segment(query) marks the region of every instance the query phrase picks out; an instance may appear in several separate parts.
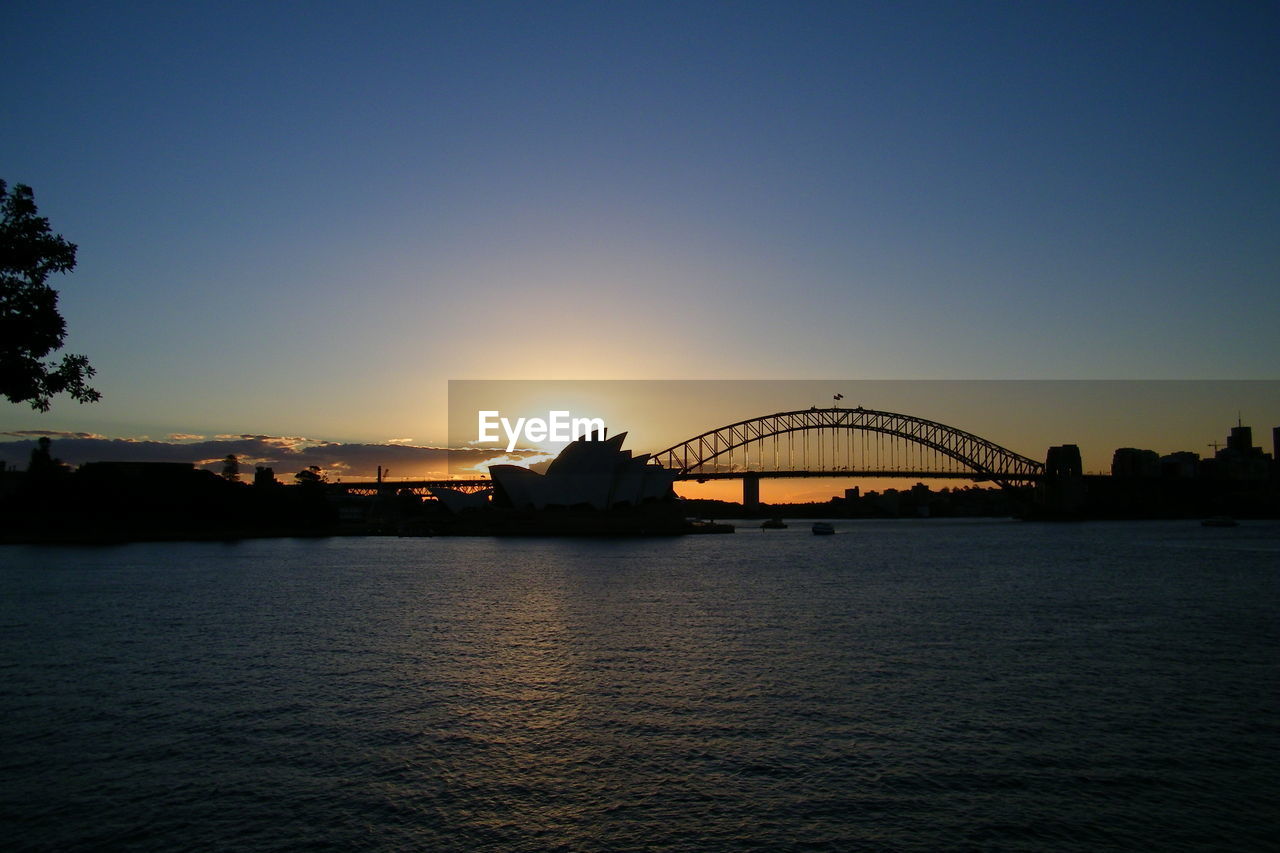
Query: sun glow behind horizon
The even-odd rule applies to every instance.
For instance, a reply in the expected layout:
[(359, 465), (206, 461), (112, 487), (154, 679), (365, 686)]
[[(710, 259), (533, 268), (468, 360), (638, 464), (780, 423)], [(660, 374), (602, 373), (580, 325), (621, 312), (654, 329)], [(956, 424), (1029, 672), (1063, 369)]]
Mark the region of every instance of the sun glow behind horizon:
[[(1051, 445), (1074, 444), (1080, 446), (1086, 472), (1108, 473), (1113, 452), (1120, 447), (1145, 447), (1163, 454), (1186, 449), (1206, 456), (1211, 442), (1223, 440), (1240, 408), (1257, 430), (1254, 440), (1267, 450), (1271, 426), (1280, 425), (1280, 381), (1150, 381), (708, 380), (455, 380), (450, 383), (450, 444), (474, 438), (476, 410), (502, 409), (524, 416), (544, 416), (553, 408), (602, 417), (611, 435), (627, 431), (625, 448), (635, 453), (654, 453), (717, 428), (781, 411), (831, 407), (834, 394), (844, 395), (838, 406), (896, 412), (939, 422), (976, 435), (1041, 462)], [(813, 488), (777, 487), (790, 494), (813, 493)]]

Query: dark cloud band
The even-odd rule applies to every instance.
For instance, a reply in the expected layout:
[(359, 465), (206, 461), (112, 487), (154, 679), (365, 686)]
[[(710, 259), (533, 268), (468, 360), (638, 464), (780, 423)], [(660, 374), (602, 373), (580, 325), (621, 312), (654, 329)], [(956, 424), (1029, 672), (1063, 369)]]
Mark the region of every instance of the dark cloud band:
[(374, 478), (379, 465), (396, 479), (446, 477), (451, 468), (455, 471), (487, 461), (495, 455), (492, 450), (422, 447), (399, 444), (362, 444), (331, 442), (310, 442), (306, 439), (258, 435), (190, 442), (101, 438), (92, 434), (29, 430), (9, 432), (4, 435), (21, 436), (20, 440), (0, 442), (0, 460), (12, 467), (25, 468), (36, 441), (25, 436), (54, 438), (52, 450), (55, 457), (72, 466), (99, 461), (156, 462), (186, 462), (202, 467), (218, 468), (227, 455), (235, 454), (243, 467), (262, 465), (273, 467), (278, 477), (287, 480), (292, 473), (315, 465), (329, 472), (331, 476), (349, 479)]

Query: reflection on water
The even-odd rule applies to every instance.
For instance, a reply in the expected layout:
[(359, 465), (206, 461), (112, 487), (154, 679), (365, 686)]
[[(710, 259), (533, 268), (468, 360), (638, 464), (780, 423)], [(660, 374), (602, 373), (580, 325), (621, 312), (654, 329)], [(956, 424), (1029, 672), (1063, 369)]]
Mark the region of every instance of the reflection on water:
[(1264, 848), (1276, 816), (1280, 630), (1275, 619), (1280, 526), (1260, 523), (1223, 531), (1181, 523), (1051, 525), (932, 522), (837, 522), (837, 536), (813, 537), (805, 527), (660, 541), (346, 540), (133, 545), (106, 549), (6, 548), (0, 551), (0, 665), (3, 669), (0, 821), (21, 849), (85, 848), (366, 849), (638, 850)]

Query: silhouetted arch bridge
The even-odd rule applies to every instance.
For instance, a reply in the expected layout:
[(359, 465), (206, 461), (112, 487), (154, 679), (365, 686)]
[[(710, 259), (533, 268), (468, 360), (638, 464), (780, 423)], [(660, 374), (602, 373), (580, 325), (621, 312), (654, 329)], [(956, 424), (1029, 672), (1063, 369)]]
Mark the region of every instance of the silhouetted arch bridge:
[[(757, 417), (714, 429), (652, 455), (650, 460), (676, 472), (677, 480), (744, 479), (744, 503), (758, 501), (758, 479), (797, 477), (859, 477), (969, 480), (994, 483), (1005, 489), (1028, 486), (1045, 478), (1045, 465), (981, 437), (935, 421), (897, 413), (861, 408), (813, 408)], [(488, 485), (488, 480), (384, 482), (380, 488), (410, 489), (419, 493), (433, 486), (474, 489)], [(348, 491), (358, 492), (378, 488), (373, 482), (340, 484)]]

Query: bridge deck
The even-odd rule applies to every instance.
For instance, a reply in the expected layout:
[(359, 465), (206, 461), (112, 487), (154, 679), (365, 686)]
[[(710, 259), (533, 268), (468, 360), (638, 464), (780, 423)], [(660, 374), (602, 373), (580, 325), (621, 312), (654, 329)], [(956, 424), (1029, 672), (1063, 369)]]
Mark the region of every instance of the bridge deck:
[(698, 481), (732, 479), (740, 479), (749, 475), (763, 479), (784, 478), (838, 478), (842, 479), (868, 477), (879, 478), (956, 479), (979, 481), (1001, 480), (1036, 482), (1044, 478), (1043, 473), (1025, 474), (1010, 474), (1001, 472), (985, 475), (970, 471), (944, 471), (881, 469), (873, 470), (848, 470), (798, 471), (774, 471), (770, 470), (709, 473), (682, 473), (676, 475), (676, 479), (682, 481)]

